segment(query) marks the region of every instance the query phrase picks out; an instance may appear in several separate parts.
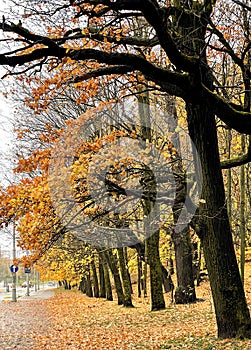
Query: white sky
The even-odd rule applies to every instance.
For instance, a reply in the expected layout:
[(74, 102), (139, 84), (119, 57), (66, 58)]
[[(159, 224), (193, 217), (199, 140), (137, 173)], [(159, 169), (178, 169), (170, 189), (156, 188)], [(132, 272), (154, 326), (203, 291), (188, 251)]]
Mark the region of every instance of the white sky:
[[(11, 111), (8, 107), (7, 102), (2, 96), (0, 91), (0, 185), (8, 185), (6, 179), (11, 177), (10, 170), (11, 166), (9, 161), (10, 157), (11, 145), (12, 132), (11, 131), (12, 127), (10, 117), (11, 119)], [(0, 244), (2, 252), (5, 256), (9, 252), (10, 255), (12, 249), (10, 236), (3, 231), (0, 231)], [(1, 84), (0, 89), (1, 91)]]
[[(11, 170), (12, 166), (11, 161), (11, 153), (13, 133), (12, 132), (12, 120), (13, 114), (12, 110), (9, 105), (7, 99), (3, 97), (1, 91), (6, 91), (4, 88), (5, 81), (1, 81), (1, 77), (4, 75), (5, 71), (1, 66), (0, 68), (0, 185), (9, 185), (12, 178), (13, 178)], [(11, 236), (12, 228), (10, 227), (5, 230), (0, 230), (0, 243), (1, 249), (4, 255), (8, 255), (12, 258), (12, 240)], [(0, 0), (0, 17), (4, 12), (7, 18), (5, 9), (8, 4), (8, 0)], [(1, 38), (1, 32), (0, 35)]]
[(6, 150), (9, 144), (11, 137), (11, 132), (12, 128), (11, 121), (11, 111), (7, 104), (7, 100), (5, 100), (0, 94), (0, 123), (1, 121), (0, 130), (0, 150)]
[(6, 175), (8, 179), (10, 174), (9, 175), (11, 165), (10, 164), (11, 156), (12, 138), (13, 138), (11, 118), (12, 118), (12, 112), (10, 108), (8, 107), (7, 100), (4, 99), (1, 94), (1, 84), (0, 86), (0, 183), (1, 185), (3, 181), (6, 177)]
[[(8, 101), (2, 95), (1, 91), (6, 91), (4, 87), (5, 81), (1, 81), (1, 77), (5, 74), (5, 70), (0, 65), (0, 185), (3, 184), (3, 180), (5, 177), (10, 178), (8, 175), (10, 166), (8, 159), (10, 159), (10, 151), (12, 139), (12, 124), (11, 122), (12, 114), (11, 110), (8, 105)], [(0, 17), (3, 13), (7, 14), (6, 8), (8, 8), (8, 0), (0, 0)], [(0, 32), (0, 38), (2, 37), (1, 30)], [(0, 43), (0, 51), (1, 49), (1, 41)]]

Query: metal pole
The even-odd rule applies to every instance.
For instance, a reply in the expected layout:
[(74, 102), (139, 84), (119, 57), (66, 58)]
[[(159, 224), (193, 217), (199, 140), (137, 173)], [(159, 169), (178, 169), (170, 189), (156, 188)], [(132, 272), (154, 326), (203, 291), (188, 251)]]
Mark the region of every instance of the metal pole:
[(38, 270), (37, 272), (37, 278), (38, 290), (40, 290), (40, 276)]
[[(18, 301), (17, 300), (16, 295), (16, 272), (12, 272), (12, 297), (11, 301), (14, 302)], [(14, 219), (13, 226), (13, 265), (15, 264), (16, 254), (16, 238), (15, 225), (15, 221)]]
[(29, 278), (29, 273), (26, 273), (26, 277), (27, 289), (27, 296), (30, 296), (29, 283), (30, 283)]
[(35, 292), (37, 292), (37, 274), (35, 266), (34, 267), (33, 273), (34, 275), (34, 282)]

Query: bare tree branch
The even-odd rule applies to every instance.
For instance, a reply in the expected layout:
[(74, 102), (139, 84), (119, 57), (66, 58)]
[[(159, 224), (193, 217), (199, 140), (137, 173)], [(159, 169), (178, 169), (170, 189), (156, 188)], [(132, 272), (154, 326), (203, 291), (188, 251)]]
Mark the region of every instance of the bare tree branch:
[(246, 4), (245, 4), (242, 2), (238, 0), (233, 0), (233, 2), (241, 6), (245, 9), (249, 11), (251, 11), (251, 7)]

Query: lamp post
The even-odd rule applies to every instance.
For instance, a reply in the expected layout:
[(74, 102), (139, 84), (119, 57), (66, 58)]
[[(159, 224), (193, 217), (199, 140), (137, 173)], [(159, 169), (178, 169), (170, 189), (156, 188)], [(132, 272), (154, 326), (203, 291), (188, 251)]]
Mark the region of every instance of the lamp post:
[[(30, 296), (30, 278), (29, 273), (30, 275), (31, 270), (30, 266), (26, 266), (25, 270), (26, 276), (27, 291), (26, 294), (28, 296)], [(29, 256), (29, 252), (30, 251), (26, 250), (26, 255)]]
[(30, 286), (29, 273), (27, 269), (26, 274), (26, 278), (27, 290), (26, 295), (29, 296), (30, 296)]
[[(16, 271), (13, 271), (12, 274), (12, 297), (11, 301), (14, 302), (18, 301), (17, 300), (16, 295)], [(13, 226), (13, 264), (15, 263), (16, 255), (16, 238), (15, 225), (15, 221), (14, 219)]]

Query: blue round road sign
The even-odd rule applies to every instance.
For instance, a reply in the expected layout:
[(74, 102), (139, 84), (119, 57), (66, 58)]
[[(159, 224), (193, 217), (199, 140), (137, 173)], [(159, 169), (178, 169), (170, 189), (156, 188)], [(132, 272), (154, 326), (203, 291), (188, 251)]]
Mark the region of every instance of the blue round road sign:
[(11, 265), (10, 267), (10, 271), (14, 273), (18, 271), (18, 267), (14, 265)]

